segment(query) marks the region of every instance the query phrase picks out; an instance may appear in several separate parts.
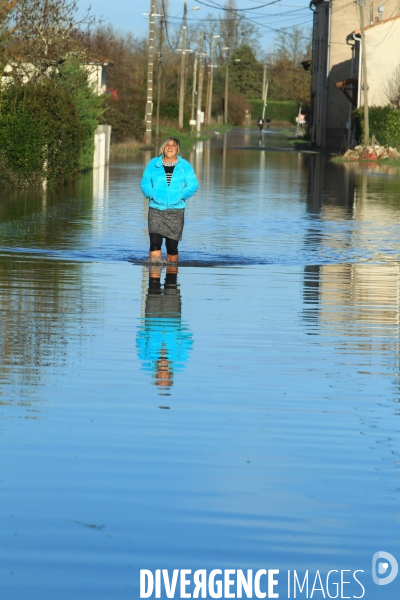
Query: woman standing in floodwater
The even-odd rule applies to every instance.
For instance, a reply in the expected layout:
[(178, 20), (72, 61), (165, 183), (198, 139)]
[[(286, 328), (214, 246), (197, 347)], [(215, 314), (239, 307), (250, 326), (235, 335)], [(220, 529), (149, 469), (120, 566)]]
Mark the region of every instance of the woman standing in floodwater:
[(167, 139), (160, 147), (159, 156), (150, 160), (143, 174), (141, 185), (142, 192), (149, 201), (148, 223), (150, 240), (150, 247), (149, 260), (158, 261), (162, 259), (162, 240), (166, 238), (167, 262), (178, 262), (178, 244), (182, 237), (184, 222), (184, 211), (187, 199), (194, 195), (198, 188), (198, 182), (192, 166), (180, 156), (180, 143), (178, 138), (173, 137)]

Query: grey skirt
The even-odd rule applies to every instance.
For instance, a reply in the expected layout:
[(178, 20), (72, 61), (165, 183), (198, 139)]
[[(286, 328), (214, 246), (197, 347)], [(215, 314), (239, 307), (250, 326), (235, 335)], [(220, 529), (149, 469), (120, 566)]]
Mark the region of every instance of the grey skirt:
[(162, 211), (149, 207), (148, 218), (148, 225), (149, 233), (157, 233), (163, 237), (167, 237), (174, 240), (181, 240), (184, 223), (184, 209), (168, 209)]

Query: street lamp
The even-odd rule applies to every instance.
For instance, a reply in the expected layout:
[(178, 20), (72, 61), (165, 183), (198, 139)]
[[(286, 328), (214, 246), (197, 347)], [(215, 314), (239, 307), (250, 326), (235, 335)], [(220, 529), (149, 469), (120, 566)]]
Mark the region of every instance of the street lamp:
[(211, 56), (210, 71), (209, 88), (208, 101), (207, 120), (207, 124), (210, 125), (211, 121), (212, 102), (213, 86), (213, 79), (214, 57), (215, 39), (220, 38), (220, 35), (213, 35), (211, 47)]

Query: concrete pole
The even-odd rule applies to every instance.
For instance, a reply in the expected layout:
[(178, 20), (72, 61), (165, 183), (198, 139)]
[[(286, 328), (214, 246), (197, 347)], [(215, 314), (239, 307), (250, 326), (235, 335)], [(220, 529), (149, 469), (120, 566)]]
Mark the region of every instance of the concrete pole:
[(187, 5), (185, 1), (184, 6), (184, 11), (182, 33), (182, 43), (181, 66), (180, 94), (179, 99), (179, 128), (183, 129), (184, 111), (185, 84), (185, 76), (186, 48), (187, 10)]
[(197, 71), (198, 57), (196, 52), (195, 56), (193, 70), (193, 74), (192, 95), (191, 117), (192, 122), (194, 120), (195, 106), (196, 89), (197, 83)]
[(262, 99), (265, 104), (265, 95), (266, 77), (266, 73), (267, 65), (268, 64), (264, 63), (263, 74), (262, 95)]
[(264, 94), (264, 101), (262, 117), (264, 120), (265, 116), (265, 113), (267, 104), (268, 90), (268, 86), (269, 82), (267, 80), (266, 84), (265, 89), (263, 96)]
[(158, 138), (159, 132), (159, 124), (160, 102), (161, 85), (162, 65), (162, 53), (163, 37), (164, 19), (162, 16), (161, 21), (161, 26), (159, 42), (158, 68), (157, 94), (157, 98), (156, 121), (156, 138)]
[(228, 83), (229, 71), (229, 62), (228, 53), (227, 55), (226, 62), (225, 83), (224, 104), (224, 123), (227, 124), (228, 122), (228, 101), (229, 87)]
[(207, 124), (210, 125), (211, 123), (212, 101), (213, 87), (213, 79), (214, 57), (215, 43), (215, 39), (213, 36), (211, 47), (211, 61), (210, 66), (209, 89), (208, 97), (207, 118)]
[(369, 145), (369, 119), (368, 96), (367, 67), (366, 52), (365, 36), (364, 19), (363, 4), (363, 0), (359, 0), (360, 24), (361, 34), (362, 56), (362, 75), (363, 89), (364, 111), (364, 141), (365, 145)]
[(145, 142), (145, 147), (150, 147), (152, 142), (152, 122), (153, 100), (153, 74), (154, 52), (154, 22), (155, 4), (155, 0), (150, 0), (150, 15), (149, 38), (148, 63), (147, 93), (146, 110), (146, 114), (145, 121), (146, 125)]
[(210, 74), (211, 70), (209, 65), (207, 73), (207, 78), (206, 97), (205, 118), (206, 125), (207, 124), (209, 124), (209, 117), (208, 117), (210, 101), (209, 95), (210, 87)]
[(204, 76), (204, 72), (203, 49), (203, 31), (200, 31), (200, 39), (199, 52), (200, 62), (199, 77), (199, 81), (197, 99), (197, 122), (196, 126), (197, 132), (201, 132), (201, 126), (200, 119), (201, 115), (203, 86)]

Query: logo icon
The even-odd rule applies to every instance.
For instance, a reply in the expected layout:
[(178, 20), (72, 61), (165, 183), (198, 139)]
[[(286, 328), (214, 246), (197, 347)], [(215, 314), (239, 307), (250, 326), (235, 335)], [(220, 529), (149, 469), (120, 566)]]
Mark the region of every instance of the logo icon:
[(386, 585), (392, 582), (396, 577), (398, 573), (398, 564), (395, 558), (392, 554), (383, 551), (379, 551), (373, 555), (372, 564), (372, 577), (375, 584), (380, 585)]

